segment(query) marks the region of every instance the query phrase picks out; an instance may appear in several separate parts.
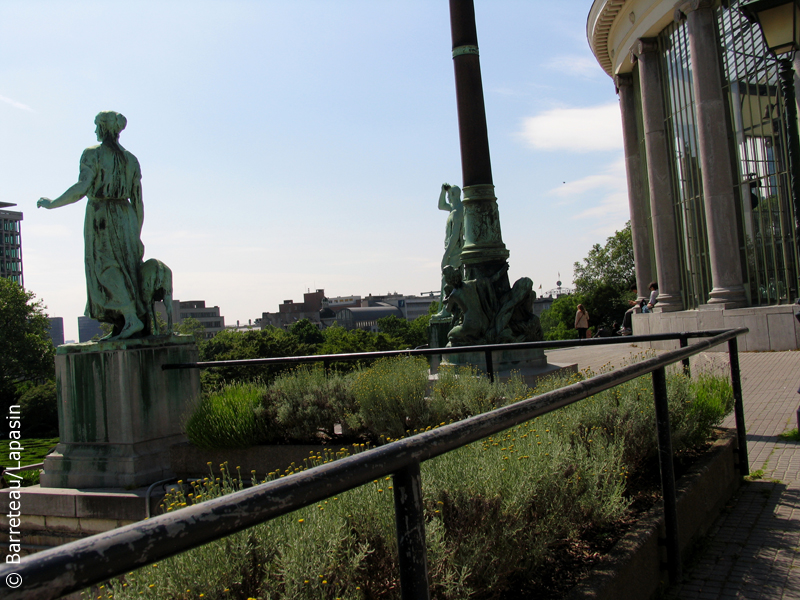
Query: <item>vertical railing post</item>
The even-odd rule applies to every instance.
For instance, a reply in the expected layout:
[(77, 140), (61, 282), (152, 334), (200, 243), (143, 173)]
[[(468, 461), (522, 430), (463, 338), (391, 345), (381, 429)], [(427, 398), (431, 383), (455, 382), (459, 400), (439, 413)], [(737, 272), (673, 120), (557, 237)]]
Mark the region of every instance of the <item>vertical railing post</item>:
[(662, 367), (652, 372), (655, 406), (659, 461), (662, 484), (662, 493), (664, 506), (667, 554), (667, 564), (670, 582), (675, 585), (680, 579), (682, 571), (678, 533), (677, 506), (672, 447), (671, 439), (665, 369)]
[(430, 596), (428, 577), (424, 514), (422, 498), (420, 465), (418, 461), (395, 473), (393, 479), (396, 525), (399, 555), (401, 594), (402, 600), (429, 600)]
[(728, 341), (729, 357), (734, 398), (734, 409), (738, 443), (738, 452), (740, 473), (743, 477), (749, 475), (749, 464), (747, 448), (747, 442), (745, 421), (738, 352), (738, 342), (736, 337)]
[[(684, 374), (687, 376), (691, 376), (690, 367), (690, 360), (688, 357), (682, 360)], [(681, 335), (679, 339), (680, 348), (684, 348), (688, 346), (688, 337), (685, 335)]]
[(494, 377), (493, 360), (492, 351), (486, 350), (485, 355), (486, 367), (487, 373), (491, 382), (494, 382)]

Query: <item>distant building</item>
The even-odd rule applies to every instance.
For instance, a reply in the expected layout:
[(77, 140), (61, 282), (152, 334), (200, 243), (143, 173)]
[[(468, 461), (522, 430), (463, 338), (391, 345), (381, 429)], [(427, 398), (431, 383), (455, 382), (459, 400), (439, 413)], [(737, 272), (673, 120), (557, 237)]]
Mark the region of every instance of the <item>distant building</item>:
[(79, 342), (82, 343), (91, 341), (96, 335), (99, 339), (105, 335), (102, 329), (100, 322), (96, 321), (96, 320), (86, 316), (78, 316), (79, 338)]
[(174, 324), (179, 324), (188, 318), (194, 318), (203, 324), (205, 328), (205, 336), (208, 340), (221, 331), (225, 329), (224, 317), (220, 313), (219, 306), (207, 307), (205, 301), (187, 301), (173, 300), (173, 314)]
[(337, 312), (336, 317), (336, 324), (347, 329), (361, 329), (372, 332), (379, 332), (378, 319), (390, 316), (395, 316), (402, 319), (403, 315), (402, 311), (397, 307), (383, 302), (381, 305), (373, 306), (345, 308)]
[(403, 318), (409, 321), (412, 321), (421, 316), (428, 315), (431, 304), (438, 303), (439, 297), (427, 296), (416, 297), (414, 296), (400, 298), (395, 301), (390, 300), (386, 303), (398, 307), (403, 314)]
[(328, 298), (328, 305), (332, 310), (336, 311), (342, 308), (356, 306), (361, 306), (361, 296), (356, 295), (354, 296), (343, 296)]
[(63, 317), (49, 317), (50, 325), (50, 336), (53, 343), (56, 347), (64, 344), (64, 332)]
[(363, 311), (360, 309), (377, 308), (382, 309), (380, 317), (391, 314), (409, 321), (428, 314), (430, 305), (439, 300), (437, 295), (410, 296), (394, 293), (383, 295), (369, 295), (365, 297), (355, 295), (326, 298), (323, 288), (304, 294), (304, 301), (300, 303), (292, 300), (286, 300), (280, 305), (277, 313), (263, 313), (261, 321), (262, 326), (269, 325), (285, 328), (302, 319), (307, 319), (321, 328), (329, 327), (335, 323), (346, 328), (360, 328), (377, 332), (377, 325), (371, 317), (378, 312)]
[(24, 287), (22, 257), (21, 224), (23, 213), (3, 209), (16, 205), (12, 203), (0, 202), (0, 276), (14, 281)]
[(533, 304), (533, 312), (535, 315), (540, 317), (543, 312), (551, 307), (555, 299), (551, 296), (548, 297), (536, 298)]
[[(314, 293), (309, 292), (305, 293), (303, 302), (295, 302), (289, 298), (279, 305), (277, 313), (262, 313), (261, 326), (269, 325), (281, 328), (285, 328), (303, 319), (307, 319), (321, 328), (323, 318), (328, 318), (327, 314), (320, 316), (324, 308), (333, 309), (329, 305), (329, 301), (325, 296), (324, 289), (317, 289)], [(345, 306), (348, 302), (338, 302), (338, 306)]]

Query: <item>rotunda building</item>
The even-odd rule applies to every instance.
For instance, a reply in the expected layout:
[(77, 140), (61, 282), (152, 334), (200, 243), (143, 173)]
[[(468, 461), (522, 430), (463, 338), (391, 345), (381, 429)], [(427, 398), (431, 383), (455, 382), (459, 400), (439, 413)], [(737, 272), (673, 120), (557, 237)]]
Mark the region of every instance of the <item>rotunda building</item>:
[(800, 156), (790, 156), (789, 147), (799, 137), (796, 104), (797, 63), (779, 59), (768, 50), (760, 26), (749, 19), (740, 0), (686, 0), (681, 2), (653, 0), (595, 0), (588, 15), (587, 36), (593, 53), (618, 90), (622, 119), (637, 286), (643, 294), (651, 281), (658, 281), (659, 294), (654, 313), (634, 316), (634, 334), (748, 326), (751, 332), (739, 343), (742, 350), (779, 350), (800, 348), (800, 323), (795, 317), (800, 286), (797, 219), (800, 184)]

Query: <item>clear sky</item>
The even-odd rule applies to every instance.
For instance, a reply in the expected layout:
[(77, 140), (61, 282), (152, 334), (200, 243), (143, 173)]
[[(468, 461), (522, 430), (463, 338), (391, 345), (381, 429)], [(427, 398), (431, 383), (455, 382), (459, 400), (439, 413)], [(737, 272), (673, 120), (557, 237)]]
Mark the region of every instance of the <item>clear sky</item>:
[[(157, 257), (173, 269), (174, 298), (219, 305), (228, 325), (275, 311), (283, 299), (302, 300), (303, 291), (325, 288), (327, 296), (425, 292), (438, 289), (446, 214), (436, 208), (441, 183), (462, 184), (447, 0), (261, 0), (118, 2), (8, 0), (0, 4), (0, 183), (0, 201), (14, 202), (23, 213), (23, 256), (26, 287), (43, 299), (51, 316), (63, 316), (67, 339), (77, 339), (77, 318), (85, 308), (82, 229), (86, 201), (54, 210), (35, 209), (38, 197), (56, 198), (77, 180), (81, 150), (95, 143), (93, 118), (101, 110), (118, 110), (129, 120), (119, 142), (139, 159), (143, 173), (145, 258)], [(475, 0), (491, 155), (504, 242), (510, 251), (510, 280), (530, 276), (536, 290), (553, 288), (559, 276), (569, 286), (574, 264), (628, 220), (619, 108), (613, 84), (589, 51), (585, 31), (590, 0)]]

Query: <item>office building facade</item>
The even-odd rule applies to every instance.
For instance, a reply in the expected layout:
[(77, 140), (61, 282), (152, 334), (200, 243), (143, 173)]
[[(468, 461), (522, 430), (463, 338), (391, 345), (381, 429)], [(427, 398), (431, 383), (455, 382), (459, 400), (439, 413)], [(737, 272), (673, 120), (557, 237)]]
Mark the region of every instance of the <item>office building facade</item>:
[(5, 209), (17, 205), (0, 201), (0, 276), (14, 281), (24, 287), (22, 256), (21, 223), (23, 218), (23, 213)]

